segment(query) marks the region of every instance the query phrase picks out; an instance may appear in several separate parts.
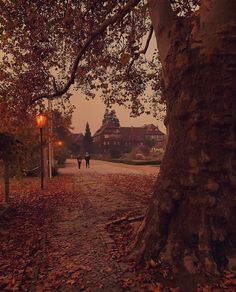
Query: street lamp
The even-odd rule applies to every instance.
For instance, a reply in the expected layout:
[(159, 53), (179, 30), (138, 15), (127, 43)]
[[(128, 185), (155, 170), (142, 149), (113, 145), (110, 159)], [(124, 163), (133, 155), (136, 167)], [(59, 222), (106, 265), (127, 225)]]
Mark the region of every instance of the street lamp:
[(43, 128), (46, 122), (46, 116), (42, 115), (44, 114), (40, 114), (36, 116), (37, 127), (38, 126), (40, 130), (40, 144), (41, 160), (40, 166), (41, 182), (41, 190), (43, 190), (44, 186), (44, 165), (43, 148)]
[(62, 141), (57, 141), (56, 143), (58, 147), (59, 145), (59, 147), (63, 145), (63, 142)]

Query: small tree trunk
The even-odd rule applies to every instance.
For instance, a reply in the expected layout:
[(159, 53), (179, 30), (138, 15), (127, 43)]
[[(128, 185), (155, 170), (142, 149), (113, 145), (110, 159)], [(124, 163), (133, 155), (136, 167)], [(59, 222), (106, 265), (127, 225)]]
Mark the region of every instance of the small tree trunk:
[[(152, 259), (173, 264), (181, 269), (185, 268), (190, 273), (204, 272), (214, 274), (226, 266), (235, 255), (236, 243), (236, 208), (235, 204), (236, 184), (236, 88), (235, 84), (236, 76), (236, 18), (232, 11), (236, 11), (235, 1), (228, 1), (223, 12), (226, 16), (220, 18), (217, 8), (219, 2), (222, 6), (223, 0), (211, 1), (216, 4), (210, 12), (203, 11), (202, 22), (198, 32), (196, 30), (200, 22), (196, 21), (194, 29), (179, 20), (176, 26), (177, 30), (172, 32), (173, 39), (171, 49), (164, 65), (165, 92), (167, 103), (167, 118), (169, 135), (166, 150), (154, 195), (141, 231), (138, 236), (137, 245), (142, 251), (142, 260)], [(207, 29), (212, 30), (209, 35)]]

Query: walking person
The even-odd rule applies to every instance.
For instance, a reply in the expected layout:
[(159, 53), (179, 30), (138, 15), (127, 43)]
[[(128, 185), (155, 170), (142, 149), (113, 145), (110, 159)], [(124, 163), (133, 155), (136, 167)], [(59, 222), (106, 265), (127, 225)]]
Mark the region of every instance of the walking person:
[(86, 168), (89, 168), (90, 166), (90, 156), (88, 152), (86, 152), (85, 157), (86, 164)]
[(78, 168), (80, 169), (81, 168), (82, 158), (80, 154), (77, 156)]

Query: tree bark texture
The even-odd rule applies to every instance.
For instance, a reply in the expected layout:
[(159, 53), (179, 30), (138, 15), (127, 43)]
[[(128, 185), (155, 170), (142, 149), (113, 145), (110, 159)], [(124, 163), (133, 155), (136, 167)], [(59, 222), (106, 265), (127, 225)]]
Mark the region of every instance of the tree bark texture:
[(10, 166), (9, 161), (5, 160), (4, 160), (4, 181), (5, 197), (5, 203), (7, 204), (9, 203), (10, 195), (10, 181), (9, 183), (10, 172), (9, 174)]
[(142, 260), (153, 259), (174, 264), (192, 273), (204, 272), (214, 274), (226, 267), (235, 256), (236, 240), (236, 105), (236, 13), (236, 1), (230, 0), (204, 1), (200, 10), (187, 20), (176, 18), (171, 30), (172, 39), (166, 58), (162, 60), (165, 89), (165, 96), (167, 104), (168, 141), (154, 195), (141, 230), (138, 235), (137, 245), (142, 251)]

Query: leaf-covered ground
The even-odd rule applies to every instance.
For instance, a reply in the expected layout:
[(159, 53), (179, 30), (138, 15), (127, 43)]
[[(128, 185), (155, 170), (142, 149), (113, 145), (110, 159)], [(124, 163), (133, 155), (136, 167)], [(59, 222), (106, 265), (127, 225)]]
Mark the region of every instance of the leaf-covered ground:
[(125, 214), (142, 214), (145, 210), (147, 202), (155, 179), (154, 175), (147, 176), (139, 175), (104, 175), (87, 172), (78, 176), (62, 175), (47, 183), (44, 191), (40, 191), (38, 179), (13, 180), (11, 186), (11, 208), (0, 217), (0, 291), (117, 291), (123, 291), (127, 272), (127, 267), (122, 267), (114, 256), (116, 248), (106, 229), (106, 223)]
[[(46, 183), (45, 191), (39, 191), (39, 179), (33, 179), (13, 180), (11, 186), (11, 208), (0, 217), (0, 291), (158, 291), (180, 291), (178, 283), (171, 280), (172, 273), (169, 267), (161, 267), (152, 260), (143, 268), (137, 266), (126, 254), (133, 239), (141, 221), (130, 223), (127, 219), (144, 215), (152, 193), (152, 189), (157, 177), (153, 174), (104, 174), (88, 170), (68, 175), (61, 175)], [(226, 272), (226, 277), (218, 284), (203, 287), (199, 287), (199, 291), (235, 291), (235, 275)]]

